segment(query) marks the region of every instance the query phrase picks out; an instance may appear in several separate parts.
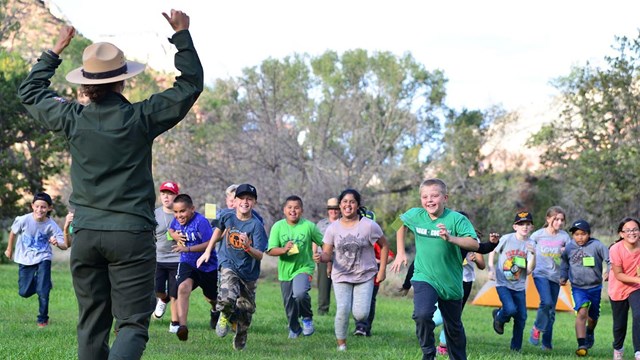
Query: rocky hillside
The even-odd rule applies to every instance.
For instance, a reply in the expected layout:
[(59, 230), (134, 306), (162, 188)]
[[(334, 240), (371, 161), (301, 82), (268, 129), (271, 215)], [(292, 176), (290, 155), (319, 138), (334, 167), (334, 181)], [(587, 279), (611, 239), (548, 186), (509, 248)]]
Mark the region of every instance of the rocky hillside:
[(16, 51), (22, 54), (24, 58), (29, 60), (34, 59), (40, 54), (42, 50), (51, 47), (57, 37), (60, 27), (65, 23), (51, 14), (45, 1), (29, 0), (8, 0), (6, 7), (3, 11), (7, 17), (6, 22), (17, 21), (20, 25), (20, 29), (7, 38), (1, 45), (9, 51)]

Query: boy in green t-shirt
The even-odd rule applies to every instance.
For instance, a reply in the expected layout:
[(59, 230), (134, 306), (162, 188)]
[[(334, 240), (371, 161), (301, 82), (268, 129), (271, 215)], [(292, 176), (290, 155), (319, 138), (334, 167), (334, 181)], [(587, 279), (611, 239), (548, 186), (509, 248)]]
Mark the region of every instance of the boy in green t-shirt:
[[(281, 291), (289, 327), (289, 338), (293, 339), (298, 337), (301, 333), (306, 336), (312, 335), (315, 331), (312, 318), (311, 301), (309, 294), (314, 267), (312, 243), (322, 246), (323, 235), (313, 222), (301, 217), (303, 212), (303, 203), (300, 197), (292, 195), (285, 200), (283, 210), (285, 218), (276, 222), (271, 229), (268, 243), (267, 254), (273, 256), (278, 256), (278, 278), (281, 282)], [(302, 328), (298, 320), (302, 316)]]
[(420, 195), (422, 208), (412, 208), (400, 216), (403, 224), (397, 233), (397, 254), (390, 270), (398, 272), (402, 265), (407, 265), (407, 258), (404, 243), (407, 228), (415, 234), (416, 251), (414, 275), (411, 282), (414, 288), (414, 319), (416, 323), (416, 332), (423, 354), (423, 359), (435, 359), (436, 353), (433, 315), (436, 309), (436, 302), (442, 314), (446, 338), (449, 345), (449, 355), (452, 360), (466, 359), (466, 337), (461, 319), (463, 291), (462, 284), (462, 257), (459, 248), (475, 252), (479, 246), (473, 224), (463, 215), (445, 207), (448, 198), (446, 185), (441, 179), (427, 179), (420, 185)]

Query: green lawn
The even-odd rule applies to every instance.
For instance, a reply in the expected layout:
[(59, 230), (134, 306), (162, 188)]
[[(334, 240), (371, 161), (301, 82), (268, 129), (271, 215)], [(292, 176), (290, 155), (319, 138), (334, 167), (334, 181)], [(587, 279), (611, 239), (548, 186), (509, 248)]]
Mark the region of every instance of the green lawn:
[[(332, 316), (315, 317), (316, 332), (312, 337), (287, 340), (288, 332), (278, 282), (261, 278), (258, 289), (256, 311), (245, 351), (237, 352), (232, 349), (232, 335), (219, 339), (209, 327), (207, 306), (198, 289), (192, 297), (189, 322), (190, 330), (188, 342), (179, 342), (175, 335), (168, 332), (168, 313), (163, 320), (152, 320), (150, 338), (145, 354), (146, 359), (199, 359), (203, 358), (246, 359), (420, 359), (421, 355), (415, 334), (415, 327), (411, 318), (412, 302), (410, 298), (379, 296), (377, 313), (372, 338), (349, 337), (347, 353), (336, 353)], [(20, 298), (17, 293), (17, 265), (0, 265), (0, 353), (4, 359), (75, 359), (77, 310), (67, 263), (55, 263), (53, 269), (54, 288), (51, 294), (50, 313), (51, 325), (43, 330), (36, 327), (37, 296), (27, 299)], [(576, 347), (573, 313), (559, 313), (556, 321), (553, 352), (545, 352), (529, 344), (525, 338), (521, 355), (509, 352), (511, 325), (507, 323), (504, 336), (494, 334), (491, 321), (491, 308), (468, 305), (465, 309), (463, 316), (468, 342), (468, 359), (560, 359), (575, 358), (574, 351)], [(611, 359), (611, 316), (609, 303), (605, 301), (602, 307), (602, 316), (596, 332), (596, 344), (589, 354), (590, 359)], [(626, 358), (633, 358), (630, 330), (629, 332)], [(535, 311), (529, 311), (526, 332), (526, 336), (535, 316)], [(311, 296), (315, 304), (316, 293), (314, 288)], [(353, 332), (353, 321), (349, 327)]]

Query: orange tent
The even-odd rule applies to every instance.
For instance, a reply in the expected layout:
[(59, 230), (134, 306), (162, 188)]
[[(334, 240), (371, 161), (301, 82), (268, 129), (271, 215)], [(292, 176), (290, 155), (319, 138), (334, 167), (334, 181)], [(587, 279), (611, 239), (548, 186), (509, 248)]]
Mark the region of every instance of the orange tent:
[[(489, 279), (479, 291), (471, 303), (477, 305), (485, 306), (500, 307), (501, 305), (495, 286), (495, 281)], [(531, 275), (529, 275), (526, 280), (526, 307), (530, 309), (538, 309), (540, 302), (540, 298)], [(573, 302), (570, 285), (560, 286), (560, 291), (556, 308), (557, 311), (573, 311)]]

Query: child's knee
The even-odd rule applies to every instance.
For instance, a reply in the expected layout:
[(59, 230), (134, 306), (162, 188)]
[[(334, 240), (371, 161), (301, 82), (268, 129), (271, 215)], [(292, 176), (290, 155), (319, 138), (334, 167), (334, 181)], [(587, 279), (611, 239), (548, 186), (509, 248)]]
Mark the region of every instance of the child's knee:
[(354, 311), (353, 314), (354, 319), (357, 321), (363, 321), (368, 319), (369, 314), (368, 312), (360, 311)]
[(305, 299), (308, 295), (308, 290), (299, 290), (295, 292), (294, 291), (292, 295), (295, 301), (299, 302)]
[(433, 322), (434, 320), (434, 312), (432, 312), (424, 310), (416, 310), (414, 311), (414, 315), (413, 317), (416, 322), (420, 322), (421, 323), (430, 321)]
[(236, 308), (241, 311), (243, 311), (247, 313), (251, 313), (255, 312), (255, 307), (252, 302), (245, 298), (238, 298), (236, 302)]
[(186, 282), (182, 282), (178, 287), (178, 296), (181, 297), (189, 297), (192, 290), (192, 286)]

